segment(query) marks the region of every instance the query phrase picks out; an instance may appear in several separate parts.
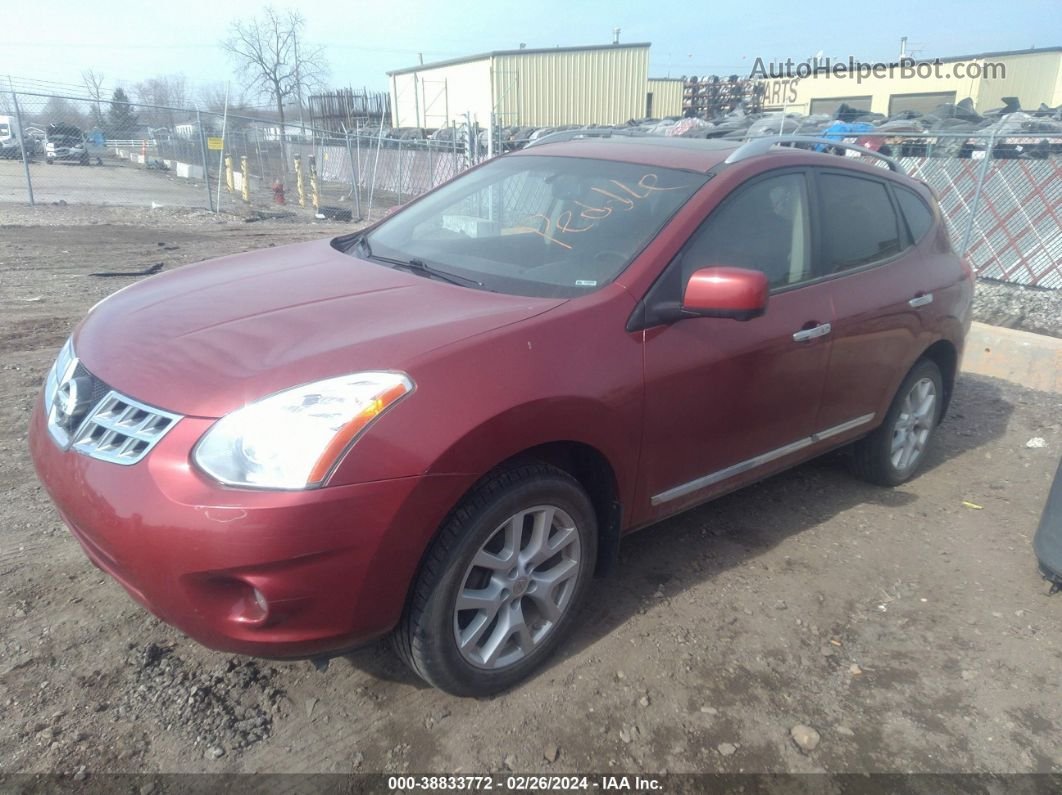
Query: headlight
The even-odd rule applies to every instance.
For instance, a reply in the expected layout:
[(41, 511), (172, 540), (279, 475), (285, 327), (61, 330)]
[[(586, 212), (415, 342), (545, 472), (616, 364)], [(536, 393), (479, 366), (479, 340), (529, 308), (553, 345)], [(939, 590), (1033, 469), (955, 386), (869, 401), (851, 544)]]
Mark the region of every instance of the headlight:
[(321, 485), (353, 442), (376, 418), (413, 389), (413, 383), (405, 374), (392, 372), (363, 372), (295, 387), (275, 394), (230, 413), (210, 428), (193, 451), (193, 460), (200, 469), (220, 482), (231, 485), (264, 488), (299, 489)]
[(75, 361), (75, 356), (72, 344), (72, 338), (68, 338), (58, 355), (46, 378), (44, 392), (44, 405), (46, 409), (51, 409), (59, 385), (68, 374), (68, 370)]

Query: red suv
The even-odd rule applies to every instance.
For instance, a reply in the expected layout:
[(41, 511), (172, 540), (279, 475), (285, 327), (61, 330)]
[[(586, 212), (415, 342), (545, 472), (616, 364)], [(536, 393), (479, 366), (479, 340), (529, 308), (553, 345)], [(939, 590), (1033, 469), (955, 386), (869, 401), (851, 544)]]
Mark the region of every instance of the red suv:
[(33, 417), (30, 440), (38, 474), (88, 556), (155, 614), (211, 648), (270, 657), (324, 656), (392, 632), (401, 657), (426, 681), (457, 694), (485, 694), (509, 687), (539, 667), (569, 628), (593, 575), (609, 568), (623, 535), (840, 446), (852, 444), (857, 471), (876, 483), (893, 486), (913, 476), (951, 395), (970, 317), (973, 276), (953, 250), (935, 200), (924, 184), (868, 162), (759, 140), (742, 146), (697, 140), (622, 138), (549, 143), (491, 160), (353, 236), (226, 257), (149, 279), (115, 294), (92, 309), (60, 352)]

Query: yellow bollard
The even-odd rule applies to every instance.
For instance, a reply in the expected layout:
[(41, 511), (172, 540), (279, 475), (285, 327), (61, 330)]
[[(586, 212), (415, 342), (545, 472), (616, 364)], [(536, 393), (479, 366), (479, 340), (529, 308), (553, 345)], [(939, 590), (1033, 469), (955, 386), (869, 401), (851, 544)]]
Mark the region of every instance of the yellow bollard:
[(226, 182), (228, 192), (234, 192), (234, 185), (233, 166), (232, 155), (226, 155), (224, 159)]
[(294, 165), (296, 186), (298, 197), (299, 207), (305, 207), (305, 190), (302, 170), (301, 155), (297, 154), (294, 157)]
[(248, 158), (245, 154), (241, 159), (242, 185), (242, 198), (245, 203), (250, 203), (250, 192), (249, 187), (250, 183), (249, 166)]
[(310, 181), (311, 185), (312, 203), (316, 212), (319, 208), (319, 191), (318, 178), (314, 154), (310, 155), (309, 159)]

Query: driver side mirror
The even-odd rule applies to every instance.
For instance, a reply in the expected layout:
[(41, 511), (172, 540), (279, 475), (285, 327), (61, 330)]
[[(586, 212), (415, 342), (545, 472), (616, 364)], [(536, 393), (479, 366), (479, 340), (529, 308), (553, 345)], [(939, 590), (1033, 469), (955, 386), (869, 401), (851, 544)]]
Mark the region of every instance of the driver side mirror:
[(768, 299), (769, 284), (766, 275), (760, 271), (734, 267), (716, 266), (699, 269), (691, 275), (685, 287), (682, 303), (683, 314), (690, 316), (729, 318), (737, 320), (749, 320), (765, 313)]

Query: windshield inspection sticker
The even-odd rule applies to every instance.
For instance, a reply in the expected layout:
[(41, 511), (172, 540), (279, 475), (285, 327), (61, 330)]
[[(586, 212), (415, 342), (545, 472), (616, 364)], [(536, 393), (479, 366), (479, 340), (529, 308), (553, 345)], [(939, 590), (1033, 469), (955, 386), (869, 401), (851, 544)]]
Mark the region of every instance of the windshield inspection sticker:
[(597, 280), (575, 280), (575, 286), (588, 287), (593, 287), (597, 285)]

